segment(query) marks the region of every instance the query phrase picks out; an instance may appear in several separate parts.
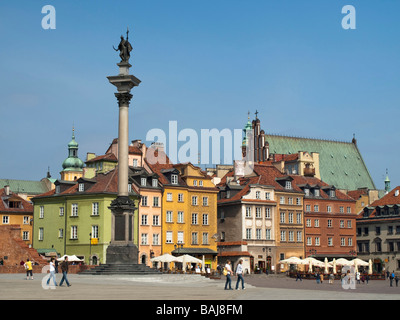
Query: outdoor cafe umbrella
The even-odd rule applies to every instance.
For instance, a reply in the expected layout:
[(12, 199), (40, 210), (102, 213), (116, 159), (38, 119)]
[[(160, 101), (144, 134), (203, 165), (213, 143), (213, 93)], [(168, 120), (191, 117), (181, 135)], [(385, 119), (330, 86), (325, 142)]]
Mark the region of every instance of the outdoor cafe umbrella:
[(190, 255), (186, 254), (183, 255), (178, 257), (175, 257), (177, 262), (181, 262), (182, 264), (183, 271), (187, 270), (185, 269), (187, 263), (202, 263), (202, 260), (196, 258)]
[(300, 258), (296, 257), (292, 257), (282, 260), (280, 260), (279, 263), (294, 264), (304, 264)]
[(351, 261), (348, 260), (343, 258), (340, 258), (336, 260), (336, 264), (339, 265), (348, 266), (353, 265)]
[(333, 274), (336, 274), (337, 273), (336, 269), (336, 265), (337, 263), (335, 257), (332, 262), (333, 270)]
[(369, 263), (368, 274), (372, 274), (372, 261), (373, 260), (369, 259), (369, 262), (368, 265)]
[(327, 257), (325, 257), (324, 262), (324, 270), (325, 268), (324, 272), (326, 273), (330, 272), (328, 270), (328, 261)]
[(76, 255), (65, 255), (60, 258), (56, 260), (60, 262), (65, 260), (65, 257), (68, 257), (68, 262), (82, 262), (83, 260), (78, 258)]
[(180, 261), (176, 259), (178, 258), (167, 253), (166, 254), (150, 259), (151, 262), (171, 263), (172, 262), (178, 262)]

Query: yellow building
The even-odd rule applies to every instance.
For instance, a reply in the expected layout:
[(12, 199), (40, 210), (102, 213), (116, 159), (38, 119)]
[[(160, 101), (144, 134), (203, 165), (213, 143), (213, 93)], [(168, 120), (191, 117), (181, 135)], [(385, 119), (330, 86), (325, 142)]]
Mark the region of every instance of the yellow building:
[(32, 245), (32, 232), (33, 210), (33, 205), (16, 194), (10, 191), (9, 186), (6, 186), (2, 189), (0, 189), (0, 225), (18, 225), (21, 229), (21, 237), (24, 242), (28, 245)]
[(208, 268), (216, 270), (217, 264), (217, 243), (215, 237), (217, 233), (217, 196), (218, 190), (212, 182), (210, 177), (199, 168), (188, 163), (175, 165), (169, 164), (161, 164), (149, 165), (152, 171), (158, 175), (163, 188), (162, 207), (162, 252), (171, 254), (177, 256), (188, 254), (204, 261), (204, 271)]

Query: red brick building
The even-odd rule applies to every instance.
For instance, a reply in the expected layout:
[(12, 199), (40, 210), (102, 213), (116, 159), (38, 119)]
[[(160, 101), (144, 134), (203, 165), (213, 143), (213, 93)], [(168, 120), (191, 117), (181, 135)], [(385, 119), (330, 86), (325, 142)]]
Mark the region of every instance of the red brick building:
[(357, 216), (355, 208), (356, 202), (353, 198), (341, 192), (334, 187), (316, 178), (294, 175), (290, 175), (293, 179), (293, 183), (303, 190), (304, 194), (304, 218), (305, 246), (305, 255), (320, 258), (337, 258), (344, 257), (350, 258), (356, 256), (356, 220)]

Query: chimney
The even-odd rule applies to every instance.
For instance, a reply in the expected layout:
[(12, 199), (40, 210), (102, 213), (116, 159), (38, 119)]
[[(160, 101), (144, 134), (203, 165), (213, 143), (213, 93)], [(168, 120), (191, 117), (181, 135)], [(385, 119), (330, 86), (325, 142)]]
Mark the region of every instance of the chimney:
[(6, 185), (5, 187), (4, 185), (5, 193), (8, 197), (10, 194), (10, 190), (9, 185)]

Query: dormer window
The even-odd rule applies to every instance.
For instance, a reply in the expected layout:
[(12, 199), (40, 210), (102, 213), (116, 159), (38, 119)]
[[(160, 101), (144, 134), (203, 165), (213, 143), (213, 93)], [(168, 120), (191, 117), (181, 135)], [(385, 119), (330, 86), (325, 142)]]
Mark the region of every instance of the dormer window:
[(285, 184), (285, 189), (292, 189), (292, 185), (291, 181), (286, 181)]
[(197, 186), (197, 180), (193, 180), (193, 186)]
[(174, 174), (172, 174), (171, 177), (171, 183), (174, 184), (178, 184), (178, 175)]
[(157, 187), (158, 185), (158, 179), (154, 179), (153, 177), (152, 181), (152, 185), (153, 187)]
[(333, 189), (331, 189), (330, 192), (330, 197), (333, 198), (336, 196), (335, 190)]
[(57, 194), (60, 193), (60, 185), (56, 185), (55, 189), (55, 193)]
[(141, 186), (146, 186), (147, 184), (147, 179), (142, 177), (141, 180)]
[(84, 183), (79, 183), (79, 184), (78, 188), (79, 192), (83, 192), (84, 190)]
[(132, 191), (132, 185), (130, 182), (128, 185), (128, 192), (131, 193)]
[(309, 196), (310, 195), (310, 191), (309, 188), (305, 188), (304, 190), (305, 194), (305, 196)]
[(320, 195), (320, 190), (319, 189), (315, 189), (314, 192), (315, 197), (319, 197)]

